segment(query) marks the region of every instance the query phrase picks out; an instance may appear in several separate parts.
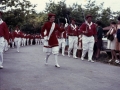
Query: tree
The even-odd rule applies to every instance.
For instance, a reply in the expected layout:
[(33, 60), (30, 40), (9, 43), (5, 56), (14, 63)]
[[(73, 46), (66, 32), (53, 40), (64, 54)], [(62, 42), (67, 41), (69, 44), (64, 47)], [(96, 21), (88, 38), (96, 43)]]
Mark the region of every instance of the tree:
[(8, 25), (9, 27), (9, 25), (14, 27), (19, 24), (20, 25), (22, 25), (29, 22), (29, 18), (31, 17), (31, 14), (36, 13), (34, 9), (36, 6), (37, 5), (33, 5), (29, 2), (31, 1), (23, 0), (24, 1), (18, 0), (2, 0), (2, 5), (6, 5), (6, 8), (7, 12), (5, 12), (4, 20), (5, 20)]
[(100, 14), (103, 9), (103, 4), (105, 3), (100, 3), (100, 5), (98, 5), (97, 6), (96, 1), (93, 1), (89, 0), (85, 6), (85, 7), (84, 11), (85, 15), (90, 14), (93, 16), (93, 21), (96, 22), (96, 20), (97, 20), (101, 17)]

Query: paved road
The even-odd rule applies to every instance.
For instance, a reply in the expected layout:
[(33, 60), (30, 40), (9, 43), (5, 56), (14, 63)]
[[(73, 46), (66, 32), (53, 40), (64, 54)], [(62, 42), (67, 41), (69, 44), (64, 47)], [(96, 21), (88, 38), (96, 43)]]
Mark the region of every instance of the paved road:
[(42, 51), (42, 46), (38, 45), (34, 45), (32, 46), (22, 47), (20, 51), (20, 53), (17, 53), (15, 49), (11, 49), (4, 54), (4, 69), (0, 69), (0, 90), (120, 90), (120, 67), (101, 63), (99, 62), (91, 63), (86, 60), (87, 61), (81, 61), (80, 59), (76, 59), (70, 58), (66, 56), (64, 57), (60, 55), (59, 56), (59, 63), (61, 67), (62, 68), (58, 68), (54, 67), (55, 63), (53, 54), (49, 59), (49, 65), (47, 66), (44, 65), (44, 59), (45, 55)]

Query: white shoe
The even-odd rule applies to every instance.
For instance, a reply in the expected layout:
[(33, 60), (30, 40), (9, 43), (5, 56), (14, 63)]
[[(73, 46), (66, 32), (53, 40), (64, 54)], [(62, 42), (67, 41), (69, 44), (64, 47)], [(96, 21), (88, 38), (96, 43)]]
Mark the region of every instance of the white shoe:
[(92, 60), (87, 60), (90, 62), (94, 63), (94, 61)]
[(113, 59), (111, 59), (108, 61), (109, 63), (113, 61)]
[(48, 64), (49, 63), (45, 63), (46, 67)]
[(74, 59), (77, 59), (79, 57), (73, 56)]
[(67, 56), (70, 57), (70, 55)]
[(62, 56), (65, 56), (63, 53)]
[(9, 50), (7, 49), (5, 49), (5, 52)]
[(56, 64), (55, 67), (60, 68), (60, 65)]
[(82, 62), (84, 59), (82, 56), (81, 58)]
[(120, 61), (119, 60), (115, 60), (116, 63), (120, 63)]
[(3, 69), (3, 66), (0, 66), (0, 69)]
[(48, 65), (46, 58), (45, 59), (45, 65)]

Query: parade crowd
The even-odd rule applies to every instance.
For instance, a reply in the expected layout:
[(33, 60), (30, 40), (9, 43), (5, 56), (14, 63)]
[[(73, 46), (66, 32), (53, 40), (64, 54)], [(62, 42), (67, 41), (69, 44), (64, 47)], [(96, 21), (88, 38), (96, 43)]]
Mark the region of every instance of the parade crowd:
[[(57, 67), (59, 68), (60, 66), (58, 62), (58, 57), (60, 50), (62, 51), (62, 55), (65, 56), (66, 45), (68, 47), (67, 51), (68, 57), (71, 57), (71, 50), (72, 52), (72, 57), (75, 59), (77, 59), (77, 51), (79, 50), (83, 51), (82, 52), (80, 59), (83, 60), (85, 60), (86, 53), (88, 53), (88, 61), (92, 63), (100, 57), (100, 52), (102, 48), (102, 41), (103, 35), (102, 22), (100, 21), (92, 22), (92, 18), (94, 18), (90, 15), (86, 15), (85, 20), (85, 22), (80, 25), (81, 26), (76, 25), (76, 20), (73, 18), (71, 18), (71, 23), (69, 24), (67, 23), (67, 19), (65, 19), (66, 23), (61, 21), (59, 25), (54, 22), (55, 20), (55, 14), (51, 13), (48, 14), (48, 21), (44, 23), (43, 27), (42, 28), (41, 33), (37, 34), (28, 34), (21, 31), (19, 26), (16, 26), (14, 31), (12, 32), (10, 32), (5, 22), (1, 18), (3, 14), (4, 13), (0, 12), (0, 69), (3, 69), (3, 56), (4, 52), (8, 50), (10, 48), (16, 48), (18, 53), (19, 51), (20, 53), (20, 47), (24, 46), (33, 45), (33, 42), (38, 45), (43, 45), (43, 53), (44, 51), (46, 55), (45, 60), (45, 65), (48, 65), (48, 60), (50, 55), (53, 54), (55, 58), (55, 67)], [(109, 31), (108, 31), (106, 35), (108, 39), (108, 41), (107, 48), (111, 50), (111, 53), (112, 57), (109, 61), (109, 62), (113, 61), (117, 63), (120, 63), (119, 59), (116, 54), (116, 49), (119, 53), (119, 57), (120, 55), (120, 17), (118, 17), (118, 23), (112, 21), (110, 27), (111, 27)], [(111, 36), (113, 37), (111, 40)], [(96, 47), (96, 49), (93, 48)]]

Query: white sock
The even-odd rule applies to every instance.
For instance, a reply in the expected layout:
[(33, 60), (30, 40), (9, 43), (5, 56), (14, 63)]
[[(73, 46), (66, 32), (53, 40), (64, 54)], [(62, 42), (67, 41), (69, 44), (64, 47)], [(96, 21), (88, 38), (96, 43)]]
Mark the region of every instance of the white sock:
[(73, 57), (76, 57), (77, 49), (73, 49)]
[(62, 55), (64, 55), (65, 49), (65, 47), (62, 47)]
[(58, 63), (58, 55), (57, 54), (53, 55), (55, 56), (55, 61), (56, 65), (60, 65)]
[(1, 56), (0, 62), (0, 66), (2, 66), (3, 60), (3, 52), (0, 52), (0, 58)]
[(52, 53), (47, 53), (46, 56), (45, 60), (47, 61), (45, 61), (47, 64), (48, 60), (48, 59), (51, 54)]

